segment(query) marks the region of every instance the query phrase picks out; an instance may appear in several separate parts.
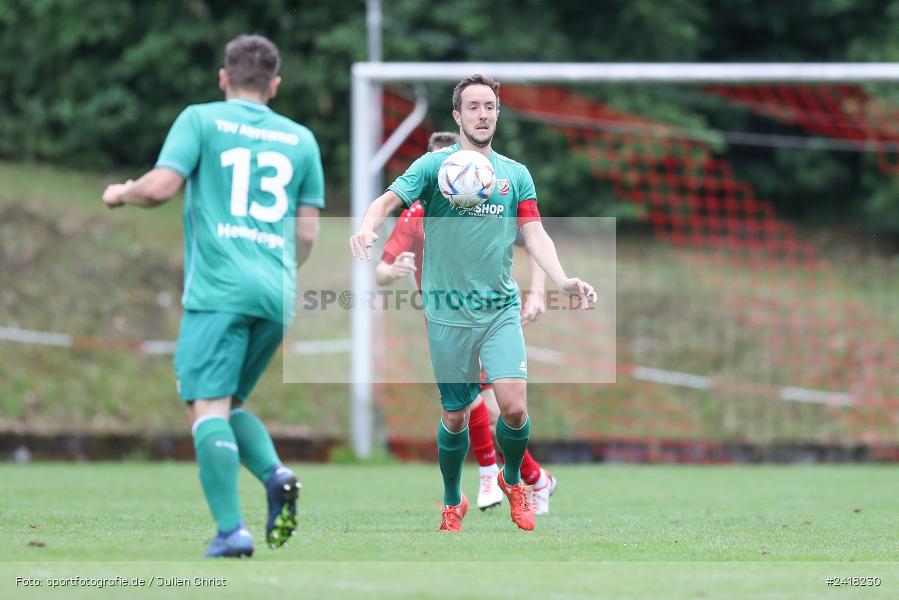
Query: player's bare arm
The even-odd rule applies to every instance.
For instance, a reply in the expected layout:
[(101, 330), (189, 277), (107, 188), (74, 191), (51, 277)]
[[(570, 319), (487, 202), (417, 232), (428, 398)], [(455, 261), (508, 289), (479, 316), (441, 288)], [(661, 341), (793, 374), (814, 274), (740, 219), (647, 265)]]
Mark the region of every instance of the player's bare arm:
[(170, 169), (160, 167), (149, 171), (136, 181), (129, 180), (123, 183), (108, 185), (101, 198), (108, 208), (115, 208), (126, 205), (131, 205), (145, 207), (153, 207), (163, 204), (177, 194), (184, 182), (184, 178), (176, 172)]
[(379, 236), (374, 232), (381, 226), (388, 216), (404, 203), (395, 192), (388, 190), (374, 201), (367, 210), (358, 231), (349, 240), (350, 249), (354, 258), (371, 260), (371, 249)]
[(376, 283), (381, 286), (389, 286), (397, 280), (408, 276), (416, 271), (415, 262), (415, 253), (406, 251), (399, 254), (391, 264), (381, 260), (377, 266), (375, 272)]
[(521, 229), (528, 251), (540, 266), (562, 291), (571, 295), (577, 295), (580, 300), (580, 308), (587, 309), (591, 302), (596, 302), (597, 296), (593, 286), (576, 277), (568, 277), (560, 263), (554, 243), (539, 221), (531, 221), (523, 225)]
[(320, 226), (320, 208), (302, 205), (298, 207), (297, 215), (296, 234), (296, 259), (298, 267), (304, 264), (311, 253), (312, 248), (318, 237)]
[(522, 306), (521, 312), (522, 326), (537, 320), (545, 313), (545, 282), (546, 274), (537, 262), (531, 253), (524, 249), (527, 255), (530, 277), (530, 282), (524, 302)]

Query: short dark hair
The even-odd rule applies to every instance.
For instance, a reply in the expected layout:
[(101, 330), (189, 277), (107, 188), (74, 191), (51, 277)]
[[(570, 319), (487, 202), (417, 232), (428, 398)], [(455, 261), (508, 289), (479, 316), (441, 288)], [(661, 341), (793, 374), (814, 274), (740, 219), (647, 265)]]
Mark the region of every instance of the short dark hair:
[(446, 131), (433, 132), (428, 141), (427, 151), (432, 152), (459, 142), (459, 136), (457, 133)]
[(473, 85), (486, 85), (492, 89), (496, 97), (496, 108), (498, 109), (500, 104), (499, 91), (500, 83), (489, 76), (480, 74), (474, 74), (461, 80), (455, 87), (452, 94), (453, 109), (457, 111), (461, 109), (461, 93), (467, 87)]
[(225, 68), (228, 73), (229, 84), (232, 89), (242, 89), (265, 93), (271, 81), (278, 73), (280, 66), (280, 56), (277, 47), (268, 39), (259, 35), (249, 35), (245, 34), (239, 36), (228, 43), (225, 50)]

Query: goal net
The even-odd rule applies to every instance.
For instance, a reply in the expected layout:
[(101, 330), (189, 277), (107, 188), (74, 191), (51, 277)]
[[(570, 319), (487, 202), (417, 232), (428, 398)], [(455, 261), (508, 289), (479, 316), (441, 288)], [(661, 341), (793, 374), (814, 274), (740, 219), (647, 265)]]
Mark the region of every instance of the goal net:
[[(427, 113), (387, 161), (383, 176), (388, 184), (422, 153), (431, 131), (456, 129), (449, 112), (451, 87), (462, 75), (482, 71), (501, 80), (501, 115), (494, 148), (530, 167), (548, 228), (556, 228), (562, 262), (587, 265), (598, 250), (584, 242), (609, 217), (617, 221), (614, 281), (595, 280), (598, 291), (616, 290), (614, 380), (552, 378), (598, 351), (592, 341), (609, 338), (600, 320), (578, 322), (574, 330), (565, 330), (560, 315), (548, 311), (535, 326), (524, 328), (531, 364), (551, 373), (528, 386), (535, 441), (584, 442), (593, 456), (611, 459), (727, 461), (762, 447), (861, 448), (872, 457), (896, 458), (899, 391), (899, 272), (894, 249), (878, 242), (889, 228), (887, 204), (896, 203), (899, 137), (896, 72), (884, 65), (757, 65), (757, 70), (697, 65), (645, 65), (603, 82), (559, 68), (557, 79), (506, 76), (487, 65), (441, 73), (439, 64), (403, 79), (386, 66), (381, 120), (385, 140), (402, 124), (423, 92), (429, 101)], [(382, 418), (387, 440), (397, 454), (412, 456), (432, 448), (439, 401), (433, 384), (374, 375), (359, 385)], [(423, 323), (414, 328), (390, 310), (373, 321), (353, 352), (369, 351), (371, 373), (381, 375), (414, 368), (401, 350), (413, 336), (425, 337)]]

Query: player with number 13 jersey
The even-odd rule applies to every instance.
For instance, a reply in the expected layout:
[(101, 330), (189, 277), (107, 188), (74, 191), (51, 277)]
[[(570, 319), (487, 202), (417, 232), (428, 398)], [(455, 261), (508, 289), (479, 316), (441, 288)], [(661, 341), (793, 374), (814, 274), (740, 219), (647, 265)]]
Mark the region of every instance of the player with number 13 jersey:
[(183, 305), (186, 310), (205, 310), (246, 314), (281, 322), (289, 321), (292, 316), (296, 272), (294, 224), (298, 204), (324, 208), (324, 183), (318, 144), (309, 129), (273, 111), (264, 104), (240, 98), (188, 106), (172, 126), (155, 166), (174, 170), (187, 180), (183, 216), (185, 239), (185, 272)]
[(173, 123), (154, 168), (135, 181), (113, 184), (105, 189), (102, 200), (109, 209), (129, 205), (155, 207), (172, 198), (185, 184), (184, 221), (185, 267), (182, 317), (174, 362), (178, 392), (187, 407), (203, 491), (218, 529), (204, 557), (239, 557), (253, 554), (254, 545), (240, 509), (237, 472), (241, 463), (263, 484), (268, 504), (266, 542), (273, 548), (283, 546), (297, 529), (296, 504), (300, 485), (294, 473), (282, 464), (265, 425), (245, 407), (250, 393), (282, 342), (285, 325), (293, 318), (297, 267), (307, 259), (318, 233), (320, 209), (324, 207), (323, 173), (318, 145), (310, 130), (272, 111), (267, 104), (280, 87), (280, 55), (274, 43), (260, 35), (240, 35), (225, 47), (225, 66), (219, 70), (219, 87), (225, 94), (225, 101), (188, 106)]

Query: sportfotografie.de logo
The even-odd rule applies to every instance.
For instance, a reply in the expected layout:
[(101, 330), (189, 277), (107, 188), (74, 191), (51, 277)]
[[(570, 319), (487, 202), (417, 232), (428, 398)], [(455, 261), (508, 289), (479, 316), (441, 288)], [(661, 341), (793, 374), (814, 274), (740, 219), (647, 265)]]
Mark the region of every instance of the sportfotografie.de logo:
[[(377, 311), (400, 310), (423, 310), (426, 306), (435, 310), (444, 310), (497, 311), (523, 301), (530, 292), (525, 290), (512, 294), (491, 290), (484, 291), (476, 290), (463, 291), (459, 290), (435, 290), (423, 291), (404, 289), (383, 289), (354, 292), (350, 290), (329, 290), (307, 290), (300, 296), (300, 308), (305, 311), (342, 309), (350, 310), (358, 306)], [(544, 302), (546, 311), (575, 310), (580, 309), (580, 298), (556, 290), (544, 291)], [(594, 310), (596, 306), (591, 306), (588, 310)]]

